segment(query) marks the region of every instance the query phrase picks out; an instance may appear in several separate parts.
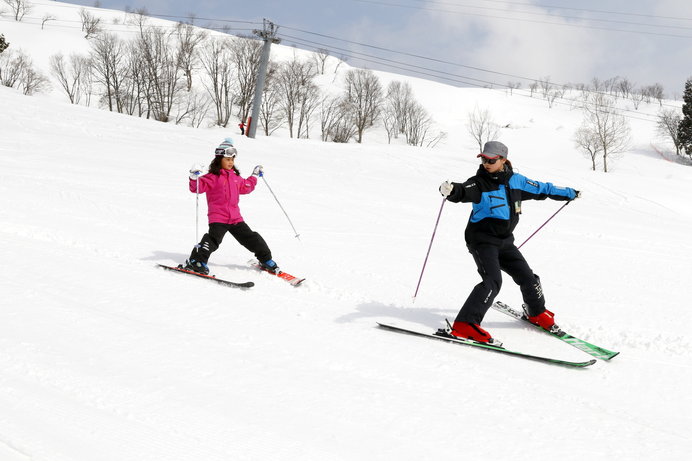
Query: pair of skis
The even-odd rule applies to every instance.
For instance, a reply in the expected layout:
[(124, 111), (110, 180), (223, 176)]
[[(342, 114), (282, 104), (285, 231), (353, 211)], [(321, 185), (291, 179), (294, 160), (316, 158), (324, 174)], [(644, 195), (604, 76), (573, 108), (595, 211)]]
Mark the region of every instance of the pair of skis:
[[(220, 279), (212, 275), (207, 275), (188, 270), (181, 265), (176, 267), (158, 264), (159, 267), (169, 270), (187, 274), (214, 281), (222, 285), (235, 288), (246, 289), (250, 288), (254, 286), (254, 282), (237, 282)], [(286, 281), (295, 287), (299, 285), (306, 279), (296, 277), (283, 271), (273, 272), (265, 269), (253, 262), (250, 264), (255, 268), (276, 276)]]
[[(528, 354), (496, 346), (451, 336), (443, 328), (434, 333), (427, 333), (378, 322), (379, 327), (392, 331), (470, 346), (508, 355), (542, 362), (572, 367), (583, 368), (597, 363), (595, 359), (581, 362), (569, 361)], [(525, 313), (512, 308), (506, 304), (498, 301), (491, 305), (494, 309), (518, 320), (524, 321), (545, 332), (599, 359), (607, 361), (619, 354), (575, 337), (556, 327), (548, 331), (530, 323)]]
[[(470, 346), (508, 355), (542, 362), (572, 367), (583, 368), (597, 363), (595, 359), (581, 362), (569, 361), (534, 355), (511, 350), (503, 347), (486, 344), (451, 336), (443, 328), (434, 333), (427, 333), (378, 322), (379, 327), (392, 331), (455, 343)], [(491, 305), (494, 309), (518, 320), (524, 321), (545, 332), (601, 360), (609, 360), (619, 354), (575, 337), (556, 327), (548, 331), (530, 323), (525, 313), (512, 308), (506, 304), (498, 301)], [(182, 265), (175, 267), (159, 264), (159, 267), (169, 270), (183, 273), (211, 280), (223, 285), (236, 288), (247, 289), (254, 286), (254, 282), (234, 282), (217, 278), (212, 275), (206, 275), (184, 269)], [(252, 261), (251, 265), (257, 269), (279, 277), (294, 286), (298, 286), (305, 280), (281, 271), (273, 272), (266, 269)]]

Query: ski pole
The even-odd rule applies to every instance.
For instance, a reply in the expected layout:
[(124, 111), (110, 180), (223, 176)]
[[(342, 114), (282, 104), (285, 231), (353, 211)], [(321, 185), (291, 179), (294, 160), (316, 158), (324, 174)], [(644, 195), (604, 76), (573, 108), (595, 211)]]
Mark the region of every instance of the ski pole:
[(195, 245), (198, 249), (199, 247), (199, 239), (198, 235), (199, 231), (198, 232), (199, 226), (199, 175), (196, 179), (196, 230)]
[(262, 173), (260, 176), (263, 180), (265, 184), (274, 198), (289, 222), (295, 234), (295, 237), (299, 239), (299, 235), (294, 226), (288, 215), (276, 196), (271, 188), (267, 182), (266, 179)]
[(443, 200), (439, 211), (430, 242), (421, 272), (415, 292), (413, 296), (413, 301), (414, 303), (420, 286), (423, 275), (432, 246), (434, 238), (435, 238), (436, 232), (445, 203), (447, 201), (447, 197), (443, 197)]
[(516, 248), (519, 249), (526, 243), (537, 233), (551, 220), (563, 209), (570, 203), (571, 203), (571, 199), (570, 201), (568, 201), (562, 206), (535, 231), (520, 245)]

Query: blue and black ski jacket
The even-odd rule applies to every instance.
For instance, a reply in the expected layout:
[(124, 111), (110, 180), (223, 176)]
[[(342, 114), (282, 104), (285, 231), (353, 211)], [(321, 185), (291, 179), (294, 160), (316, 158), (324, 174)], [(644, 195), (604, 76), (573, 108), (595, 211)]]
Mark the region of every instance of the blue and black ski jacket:
[(552, 184), (532, 180), (520, 174), (514, 173), (508, 162), (501, 172), (491, 175), (481, 165), (476, 175), (461, 183), (451, 183), (455, 186), (447, 199), (452, 202), (469, 202), (474, 205), (465, 232), (465, 238), (467, 245), (489, 244), (500, 245), (513, 242), (514, 238), (512, 233), (518, 222), (521, 211), (521, 201), (526, 200), (543, 200), (547, 198), (564, 201), (573, 200), (576, 196), (576, 191), (571, 188), (558, 187)]

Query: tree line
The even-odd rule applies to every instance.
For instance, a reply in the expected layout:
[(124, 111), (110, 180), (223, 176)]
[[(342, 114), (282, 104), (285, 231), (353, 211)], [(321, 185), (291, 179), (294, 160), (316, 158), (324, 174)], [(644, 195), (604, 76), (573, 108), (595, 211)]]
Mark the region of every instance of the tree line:
[[(548, 102), (549, 107), (553, 107), (554, 103), (560, 100), (568, 93), (574, 91), (581, 92), (583, 96), (589, 93), (602, 93), (614, 98), (630, 101), (634, 109), (638, 110), (642, 102), (649, 104), (656, 100), (662, 106), (665, 95), (663, 86), (659, 83), (638, 86), (626, 77), (617, 76), (603, 80), (594, 76), (589, 83), (578, 83), (556, 84), (551, 81), (551, 77), (547, 76), (536, 80), (529, 84), (528, 93), (530, 97), (541, 97)], [(522, 87), (521, 82), (510, 81), (505, 85), (510, 95), (516, 90)]]
[[(128, 15), (128, 23), (137, 29), (135, 38), (125, 39), (101, 29), (100, 21), (85, 10), (80, 11), (82, 30), (90, 44), (89, 54), (55, 54), (49, 58), (49, 72), (71, 103), (98, 106), (111, 111), (167, 122), (198, 127), (204, 124), (226, 127), (231, 123), (245, 122), (250, 114), (259, 66), (262, 42), (252, 37), (214, 36), (187, 23), (177, 23), (173, 29), (151, 26), (144, 11)], [(318, 131), (322, 140), (335, 142), (362, 141), (366, 130), (381, 122), (385, 125), (390, 140), (402, 135), (409, 145), (430, 146), (444, 138), (444, 133), (433, 133), (433, 121), (421, 104), (416, 101), (408, 84), (393, 82), (385, 89), (377, 76), (370, 70), (354, 69), (346, 71), (341, 91), (325, 93), (316, 82), (317, 76), (325, 74), (329, 53), (318, 49), (308, 57), (300, 58), (296, 53), (289, 61), (269, 63), (258, 124), (267, 137), (280, 128), (286, 128), (290, 137), (307, 138)], [(51, 89), (50, 80), (35, 69), (28, 55), (11, 49), (0, 55), (0, 84), (16, 88), (28, 95)]]
[[(251, 110), (259, 64), (262, 42), (251, 37), (213, 36), (187, 23), (177, 23), (173, 29), (149, 25), (145, 9), (129, 14), (126, 21), (137, 29), (136, 37), (126, 40), (102, 30), (101, 20), (82, 8), (79, 13), (83, 31), (90, 44), (89, 54), (52, 55), (49, 61), (51, 74), (72, 104), (97, 105), (112, 111), (176, 124), (228, 126), (232, 118), (245, 122)], [(423, 106), (416, 100), (409, 83), (393, 81), (385, 89), (373, 71), (361, 69), (348, 70), (338, 91), (322, 90), (316, 82), (317, 77), (325, 74), (330, 56), (328, 50), (318, 49), (308, 58), (300, 59), (296, 54), (287, 61), (269, 63), (258, 123), (265, 135), (269, 136), (281, 127), (286, 128), (290, 137), (307, 138), (318, 129), (322, 141), (362, 143), (365, 131), (378, 123), (385, 129), (389, 142), (403, 136), (407, 145), (434, 146), (446, 137), (445, 132), (434, 132), (434, 122)], [(529, 85), (530, 96), (543, 97), (551, 108), (569, 92), (571, 105), (576, 105), (584, 114), (583, 124), (574, 133), (574, 144), (590, 159), (593, 170), (599, 165), (607, 172), (609, 160), (628, 150), (631, 128), (617, 105), (618, 99), (631, 100), (635, 111), (641, 102), (657, 101), (661, 107), (657, 122), (658, 132), (672, 142), (678, 155), (692, 156), (692, 84), (687, 80), (682, 111), (663, 107), (663, 86), (656, 84), (638, 88), (626, 78), (616, 77), (604, 81), (594, 78), (589, 84), (555, 85), (546, 76)], [(4, 37), (0, 34), (0, 84), (17, 88), (27, 95), (51, 89), (50, 80), (34, 69), (30, 58), (20, 50), (10, 49)], [(479, 145), (499, 137), (500, 127), (493, 121), (489, 110), (476, 107), (467, 117), (467, 131)], [(31, 6), (24, 0), (3, 0), (12, 7), (16, 20), (21, 20)], [(509, 92), (522, 87), (519, 82), (507, 82)], [(46, 15), (41, 27), (53, 17)]]
[[(664, 107), (663, 100), (665, 98), (663, 86), (657, 83), (651, 85), (637, 86), (627, 78), (617, 76), (606, 80), (593, 78), (589, 84), (575, 84), (557, 85), (551, 82), (550, 76), (539, 79), (529, 85), (529, 97), (541, 97), (547, 101), (549, 108), (553, 107), (556, 101), (566, 100), (570, 106), (579, 109), (584, 113), (583, 122), (573, 135), (575, 144), (590, 160), (593, 171), (602, 166), (603, 171), (608, 172), (609, 160), (617, 158), (630, 147), (631, 129), (622, 109), (618, 107), (618, 101), (630, 101), (634, 110), (638, 110), (642, 102), (649, 104), (657, 101), (660, 108), (656, 122), (658, 135), (672, 143), (678, 156), (686, 155), (688, 160), (692, 160), (692, 92), (689, 79), (686, 85), (682, 112), (676, 108)], [(470, 115), (470, 123), (474, 126), (469, 129), (477, 134), (482, 131), (491, 132), (487, 123), (481, 123), (489, 114), (475, 113)], [(518, 82), (508, 82), (506, 86), (510, 95), (522, 85)]]

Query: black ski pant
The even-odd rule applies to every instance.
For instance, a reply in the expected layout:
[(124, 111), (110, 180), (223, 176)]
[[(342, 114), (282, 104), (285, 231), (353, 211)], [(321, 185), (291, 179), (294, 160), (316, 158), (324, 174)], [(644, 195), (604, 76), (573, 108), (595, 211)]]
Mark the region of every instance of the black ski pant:
[(505, 243), (499, 246), (488, 244), (468, 246), (470, 253), (472, 254), (482, 280), (472, 291), (463, 305), (455, 320), (465, 322), (480, 324), (501, 288), (502, 282), (501, 270), (506, 272), (519, 286), (530, 316), (540, 315), (545, 309), (545, 302), (539, 277), (535, 275), (519, 250), (513, 243)]
[(192, 251), (190, 258), (202, 262), (206, 264), (211, 254), (218, 249), (226, 233), (230, 233), (241, 245), (253, 253), (261, 263), (273, 258), (271, 252), (265, 241), (259, 233), (252, 231), (250, 227), (244, 222), (234, 224), (214, 223), (209, 223), (209, 231), (205, 234), (200, 242)]

